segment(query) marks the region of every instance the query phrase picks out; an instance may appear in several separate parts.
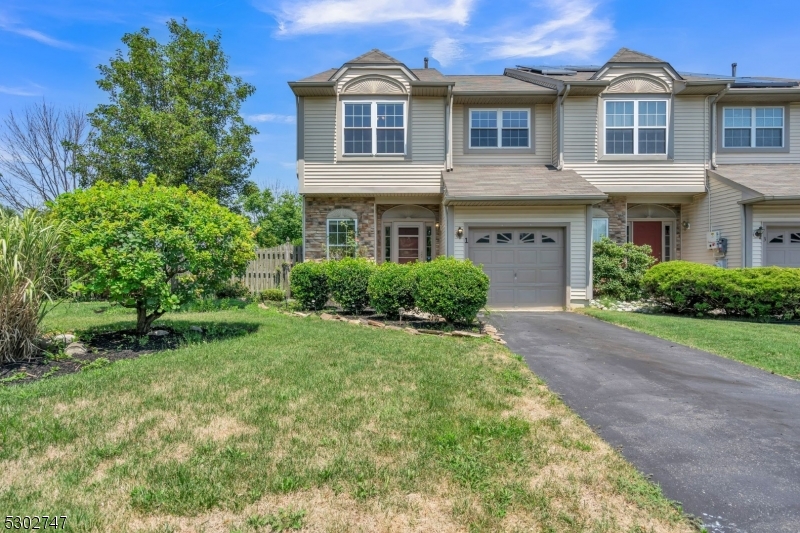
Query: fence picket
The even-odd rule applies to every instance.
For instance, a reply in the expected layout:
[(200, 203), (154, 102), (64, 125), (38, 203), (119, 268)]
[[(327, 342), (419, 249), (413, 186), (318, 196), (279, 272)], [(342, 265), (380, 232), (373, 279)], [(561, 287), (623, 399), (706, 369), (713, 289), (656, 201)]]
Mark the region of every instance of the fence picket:
[(253, 293), (258, 293), (267, 289), (279, 288), (289, 292), (289, 273), (296, 262), (302, 261), (302, 246), (294, 246), (289, 242), (275, 247), (256, 249), (256, 259), (249, 263), (243, 277), (234, 277), (233, 280), (240, 281)]

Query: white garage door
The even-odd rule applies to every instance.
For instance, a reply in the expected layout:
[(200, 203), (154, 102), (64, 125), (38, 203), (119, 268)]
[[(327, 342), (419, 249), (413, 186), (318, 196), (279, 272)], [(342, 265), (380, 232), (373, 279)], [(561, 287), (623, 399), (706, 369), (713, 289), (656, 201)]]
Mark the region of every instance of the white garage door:
[(796, 227), (768, 227), (765, 248), (766, 252), (765, 257), (765, 266), (800, 267), (800, 226)]
[(484, 271), (490, 279), (489, 307), (500, 308), (561, 307), (565, 305), (566, 283), (565, 252), (565, 236), (563, 228), (476, 228), (470, 230), (468, 243), (469, 257), (474, 263), (482, 265)]

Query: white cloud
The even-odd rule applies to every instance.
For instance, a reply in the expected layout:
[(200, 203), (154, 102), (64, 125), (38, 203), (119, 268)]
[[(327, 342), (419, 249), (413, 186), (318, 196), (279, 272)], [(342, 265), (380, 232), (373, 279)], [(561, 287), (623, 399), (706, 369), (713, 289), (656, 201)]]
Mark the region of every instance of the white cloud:
[(460, 59), (463, 55), (463, 49), (458, 40), (450, 37), (446, 37), (438, 40), (433, 44), (429, 51), (430, 55), (439, 62), (439, 64), (445, 67), (451, 65), (455, 60)]
[(247, 120), (258, 123), (264, 123), (268, 122), (273, 123), (278, 123), (291, 124), (295, 123), (295, 116), (291, 115), (287, 115), (268, 113), (262, 114), (255, 114), (246, 116)]
[(17, 96), (37, 96), (41, 95), (41, 92), (30, 89), (18, 87), (12, 87), (4, 86), (0, 85), (0, 93)]
[(524, 30), (485, 40), (486, 52), (491, 58), (540, 57), (559, 55), (570, 55), (580, 57), (588, 57), (604, 45), (613, 34), (613, 28), (610, 20), (598, 17), (596, 13), (597, 4), (586, 0), (572, 0), (565, 2), (550, 0), (546, 5), (551, 10), (552, 18)]
[(19, 25), (13, 22), (6, 16), (0, 14), (0, 30), (2, 30), (29, 38), (49, 46), (66, 49), (72, 49), (76, 47), (73, 44), (53, 38), (37, 30)]
[(429, 22), (449, 24), (466, 25), (475, 0), (449, 0), (444, 2), (432, 0), (307, 0), (285, 3), (276, 15), (279, 25), (278, 33), (283, 35), (331, 32), (356, 25), (363, 26), (373, 26), (394, 23), (404, 23), (408, 24)]

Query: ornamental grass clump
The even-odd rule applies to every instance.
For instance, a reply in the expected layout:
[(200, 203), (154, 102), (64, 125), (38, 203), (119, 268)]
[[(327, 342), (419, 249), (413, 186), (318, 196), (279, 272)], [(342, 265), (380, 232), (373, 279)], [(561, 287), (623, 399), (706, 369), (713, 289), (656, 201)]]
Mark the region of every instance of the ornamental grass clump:
[(63, 275), (62, 260), (59, 250), (65, 231), (65, 224), (51, 222), (34, 210), (27, 210), (20, 217), (0, 210), (0, 364), (30, 360), (39, 350), (36, 341), (39, 335), (39, 325), (56, 296), (62, 292), (66, 283)]

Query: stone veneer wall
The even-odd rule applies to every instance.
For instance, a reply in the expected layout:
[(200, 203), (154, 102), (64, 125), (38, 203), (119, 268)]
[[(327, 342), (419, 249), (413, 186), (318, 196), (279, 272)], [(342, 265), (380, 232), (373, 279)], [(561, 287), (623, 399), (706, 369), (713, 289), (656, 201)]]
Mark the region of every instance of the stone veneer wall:
[[(437, 229), (434, 225), (435, 231), (436, 243), (434, 256), (442, 255), (444, 250), (443, 245), (442, 225), (440, 223), (440, 216), (441, 206), (437, 204), (414, 204), (427, 209), (433, 212), (435, 216), (435, 224), (440, 224)], [(378, 204), (377, 209), (379, 234), (378, 243), (379, 257), (378, 262), (383, 262), (384, 258), (384, 246), (385, 234), (383, 230), (383, 214), (388, 210), (399, 205), (408, 205), (406, 204)]]
[(618, 244), (624, 244), (627, 240), (627, 197), (623, 196), (610, 196), (607, 200), (594, 206), (606, 212), (609, 217), (609, 238)]
[(344, 208), (354, 211), (357, 215), (358, 233), (357, 237), (362, 255), (375, 259), (374, 238), (375, 223), (374, 218), (374, 198), (346, 197), (305, 197), (305, 259), (326, 259), (327, 227), (327, 215), (335, 209)]

